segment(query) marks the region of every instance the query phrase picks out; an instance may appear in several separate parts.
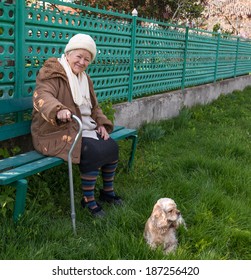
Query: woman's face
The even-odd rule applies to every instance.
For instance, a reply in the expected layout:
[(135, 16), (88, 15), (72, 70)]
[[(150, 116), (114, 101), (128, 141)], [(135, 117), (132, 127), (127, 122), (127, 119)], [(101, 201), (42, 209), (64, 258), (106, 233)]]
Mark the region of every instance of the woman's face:
[(88, 66), (91, 62), (92, 57), (90, 52), (84, 49), (79, 49), (71, 51), (67, 53), (66, 54), (66, 58), (71, 68), (72, 72), (76, 75), (86, 70)]

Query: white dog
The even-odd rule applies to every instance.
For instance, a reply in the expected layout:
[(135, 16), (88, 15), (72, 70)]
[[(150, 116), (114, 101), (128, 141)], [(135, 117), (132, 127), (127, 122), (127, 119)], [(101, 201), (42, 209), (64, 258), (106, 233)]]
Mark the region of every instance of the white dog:
[(179, 210), (177, 208), (176, 203), (172, 199), (168, 198), (160, 198), (154, 206), (152, 213), (146, 223), (144, 231), (144, 237), (146, 241), (150, 246), (150, 247), (154, 249), (159, 245), (163, 246), (163, 249), (166, 254), (172, 252), (176, 250), (178, 242), (176, 235), (176, 230), (181, 224), (186, 228), (185, 222), (181, 215)]

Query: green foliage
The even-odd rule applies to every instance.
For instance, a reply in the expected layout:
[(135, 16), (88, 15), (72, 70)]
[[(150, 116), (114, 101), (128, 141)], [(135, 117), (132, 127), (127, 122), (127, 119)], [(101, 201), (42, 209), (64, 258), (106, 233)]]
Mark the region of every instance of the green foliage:
[(192, 125), (191, 120), (190, 122), (192, 115), (192, 111), (185, 107), (183, 108), (182, 108), (178, 116), (172, 120), (173, 125), (172, 126), (173, 130), (176, 130), (186, 128)]
[(0, 189), (0, 216), (6, 217), (8, 213), (9, 214), (13, 214), (14, 202), (15, 189), (11, 187), (5, 186), (1, 186)]
[(182, 109), (177, 117), (170, 120), (164, 121), (170, 125), (166, 127), (165, 128), (163, 122), (147, 123), (146, 123), (142, 125), (139, 133), (140, 135), (139, 140), (140, 138), (140, 142), (150, 142), (155, 141), (157, 142), (166, 136), (173, 133), (173, 132), (183, 128), (192, 127), (192, 123), (191, 121), (192, 115), (192, 111), (185, 107)]
[[(13, 187), (7, 186), (0, 186), (0, 216), (6, 217), (7, 213), (12, 214), (13, 212), (14, 204), (15, 190)], [(20, 148), (17, 146), (14, 147), (10, 149), (10, 152), (5, 146), (4, 148), (0, 148), (0, 158), (7, 158), (11, 156), (13, 156), (19, 153), (20, 152)]]
[(10, 157), (10, 155), (7, 148), (6, 147), (4, 148), (0, 148), (0, 155), (2, 158), (6, 158)]
[(7, 158), (11, 156), (13, 156), (19, 153), (21, 149), (17, 146), (14, 147), (9, 150), (8, 149), (7, 147), (1, 148), (0, 149), (0, 158)]
[[(44, 172), (39, 173), (36, 175), (29, 177), (29, 186), (36, 186), (35, 188), (31, 188), (28, 194), (27, 200), (29, 204), (30, 203), (34, 204), (34, 208), (42, 209), (42, 211), (53, 211), (55, 215), (61, 215), (66, 213), (70, 210), (68, 205), (66, 209), (64, 204), (68, 204), (69, 200), (69, 187), (68, 166), (66, 162), (65, 164), (55, 167)], [(78, 167), (77, 165), (73, 165), (73, 180), (75, 188), (78, 189), (80, 185), (80, 179)]]
[(113, 108), (113, 104), (110, 100), (106, 100), (106, 101), (100, 103), (100, 106), (103, 112), (112, 123), (114, 123), (115, 115), (115, 109)]
[(166, 0), (162, 1), (164, 2), (171, 8), (172, 14), (172, 18), (175, 14), (175, 18), (178, 19), (188, 19), (190, 20), (198, 18), (201, 16), (205, 6), (204, 3), (200, 2), (196, 0), (171, 0), (165, 1)]
[(162, 137), (166, 136), (165, 135), (165, 131), (161, 126), (160, 124), (156, 123), (152, 123), (150, 124), (146, 124), (142, 125), (140, 132), (140, 141), (143, 142), (156, 141), (160, 141)]
[[(213, 32), (217, 33), (217, 32), (221, 31), (220, 32), (222, 35), (222, 37), (226, 38), (230, 36), (232, 33), (233, 35), (233, 31), (225, 30), (222, 29), (220, 25), (220, 23), (218, 23), (214, 25), (213, 28)], [(213, 36), (218, 36), (215, 34), (213, 34)]]
[[(110, 9), (114, 11), (122, 11), (131, 12), (135, 8), (137, 9), (139, 16), (144, 17), (157, 18), (155, 19), (161, 20), (166, 19), (170, 20), (171, 19), (178, 22), (179, 19), (185, 19), (189, 18), (190, 20), (195, 19), (200, 17), (204, 9), (205, 5), (203, 2), (199, 2), (196, 0), (152, 0), (148, 1), (142, 0), (127, 1), (121, 0), (112, 1), (104, 0), (94, 0), (89, 4), (93, 7), (98, 7), (102, 8), (104, 7), (108, 10)], [(75, 0), (74, 3), (82, 5), (84, 1), (79, 0)]]
[(220, 23), (216, 23), (213, 27), (213, 32), (218, 32), (219, 29), (220, 31), (220, 27), (221, 29)]

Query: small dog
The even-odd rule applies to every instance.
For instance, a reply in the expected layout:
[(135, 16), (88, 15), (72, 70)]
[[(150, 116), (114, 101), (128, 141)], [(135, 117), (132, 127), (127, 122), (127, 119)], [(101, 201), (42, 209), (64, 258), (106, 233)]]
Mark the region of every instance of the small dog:
[(145, 225), (144, 233), (144, 237), (146, 241), (150, 246), (153, 249), (162, 244), (165, 255), (176, 250), (178, 242), (176, 235), (176, 229), (182, 224), (186, 230), (186, 225), (184, 220), (181, 215), (180, 211), (177, 208), (176, 204), (173, 199), (167, 198), (160, 198), (154, 206), (152, 213)]

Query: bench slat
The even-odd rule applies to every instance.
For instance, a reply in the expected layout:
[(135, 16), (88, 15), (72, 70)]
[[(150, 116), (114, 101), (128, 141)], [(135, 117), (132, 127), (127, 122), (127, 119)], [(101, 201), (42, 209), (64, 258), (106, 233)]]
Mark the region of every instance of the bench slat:
[(30, 131), (31, 121), (24, 121), (20, 123), (9, 124), (11, 125), (0, 126), (0, 141), (6, 140), (12, 138), (25, 135), (30, 134)]
[(0, 105), (0, 110), (1, 114), (4, 114), (18, 112), (27, 110), (33, 108), (32, 97), (24, 97), (22, 98), (12, 98), (1, 100)]
[(51, 168), (59, 165), (63, 163), (63, 159), (56, 157), (44, 157), (44, 158), (18, 167), (0, 174), (0, 185), (6, 185), (18, 180), (22, 179), (35, 174)]
[(4, 170), (17, 167), (34, 161), (40, 159), (44, 158), (45, 156), (35, 151), (32, 151), (25, 153), (8, 158), (7, 158), (0, 160), (0, 172), (2, 172)]
[(122, 128), (124, 129), (121, 129), (117, 131), (113, 132), (110, 134), (111, 138), (112, 138), (117, 141), (123, 139), (124, 139), (130, 136), (135, 136), (137, 133), (138, 132), (134, 129)]
[(113, 132), (111, 133), (113, 133), (124, 128), (123, 126), (117, 126), (119, 125), (115, 126), (114, 127)]

